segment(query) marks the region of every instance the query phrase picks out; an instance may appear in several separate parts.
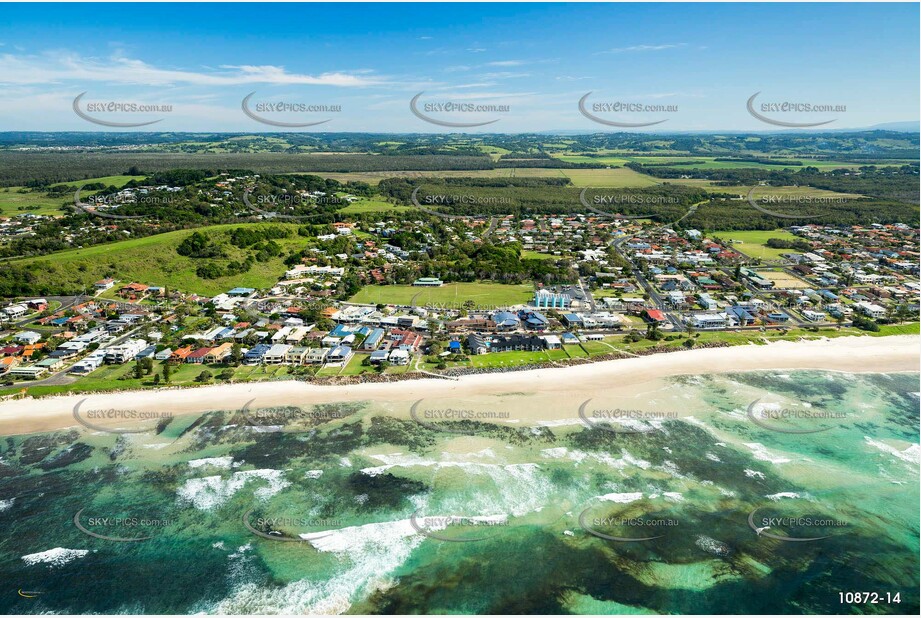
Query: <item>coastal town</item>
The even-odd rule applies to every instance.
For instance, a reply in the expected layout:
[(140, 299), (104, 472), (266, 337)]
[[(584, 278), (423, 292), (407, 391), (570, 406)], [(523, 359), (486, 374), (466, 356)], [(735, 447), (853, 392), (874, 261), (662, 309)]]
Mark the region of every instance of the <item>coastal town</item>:
[[(290, 378), (315, 379), (341, 376), (386, 379), (413, 376), (449, 377), (473, 371), (492, 371), (649, 353), (668, 347), (756, 342), (820, 332), (870, 331), (919, 319), (918, 229), (902, 223), (855, 226), (797, 225), (777, 232), (786, 242), (746, 243), (747, 233), (705, 232), (589, 214), (569, 216), (465, 217), (452, 222), (468, 241), (520, 247), (522, 254), (570, 266), (577, 275), (567, 282), (524, 286), (447, 282), (421, 273), (408, 284), (397, 283), (393, 272), (413, 272), (416, 256), (432, 249), (426, 245), (407, 251), (389, 240), (413, 221), (386, 219), (371, 223), (335, 222), (309, 242), (302, 261), (279, 273), (276, 284), (266, 289), (235, 287), (209, 297), (167, 287), (158, 281), (98, 280), (85, 294), (67, 297), (10, 299), (0, 311), (0, 379), (6, 387), (111, 388)], [(476, 286), (517, 289), (519, 302), (481, 302)], [(343, 279), (349, 276), (364, 286), (356, 295), (344, 292)], [(371, 289), (379, 301), (361, 302)]]

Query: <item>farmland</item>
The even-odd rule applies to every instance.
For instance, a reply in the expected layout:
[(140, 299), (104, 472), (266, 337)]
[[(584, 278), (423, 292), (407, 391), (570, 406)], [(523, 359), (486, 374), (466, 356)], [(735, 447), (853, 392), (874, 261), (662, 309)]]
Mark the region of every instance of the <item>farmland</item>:
[(528, 284), (512, 285), (484, 282), (474, 283), (449, 283), (437, 288), (418, 287), (410, 285), (373, 285), (365, 287), (349, 299), (349, 302), (368, 304), (386, 304), (411, 305), (414, 298), (417, 305), (427, 305), (462, 306), (466, 300), (473, 301), (477, 307), (493, 307), (528, 303), (533, 294), (533, 286)]

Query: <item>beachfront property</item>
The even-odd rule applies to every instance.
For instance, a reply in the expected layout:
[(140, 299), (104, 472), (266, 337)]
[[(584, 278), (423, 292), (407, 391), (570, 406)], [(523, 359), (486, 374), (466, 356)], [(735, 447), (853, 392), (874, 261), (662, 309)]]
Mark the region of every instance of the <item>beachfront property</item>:
[(876, 319), (884, 317), (886, 313), (886, 309), (878, 304), (866, 301), (862, 301), (855, 303), (854, 307), (861, 313), (869, 317)]
[(687, 319), (687, 324), (697, 329), (704, 330), (726, 328), (729, 324), (729, 313), (698, 313), (690, 315)]
[(104, 363), (109, 364), (123, 364), (132, 360), (136, 355), (147, 347), (148, 343), (142, 339), (129, 339), (119, 344), (106, 348), (105, 349)]

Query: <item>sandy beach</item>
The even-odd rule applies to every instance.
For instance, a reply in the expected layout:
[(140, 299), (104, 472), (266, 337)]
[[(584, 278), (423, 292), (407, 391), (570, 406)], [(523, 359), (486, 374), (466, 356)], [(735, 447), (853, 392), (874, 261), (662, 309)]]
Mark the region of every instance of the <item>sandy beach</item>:
[[(668, 353), (561, 368), (474, 375), (454, 380), (431, 379), (343, 386), (323, 386), (297, 381), (228, 384), (186, 389), (164, 389), (103, 394), (80, 394), (37, 399), (27, 398), (0, 403), (0, 435), (24, 434), (77, 426), (73, 408), (84, 399), (81, 409), (113, 409), (181, 415), (216, 410), (240, 409), (251, 400), (258, 406), (296, 405), (301, 406), (340, 402), (372, 401), (401, 417), (406, 416), (412, 403), (422, 399), (457, 405), (500, 400), (506, 395), (525, 402), (515, 403), (514, 416), (524, 423), (572, 418), (579, 402), (592, 397), (627, 403), (655, 392), (662, 379), (674, 376), (765, 370), (801, 370), (810, 369), (861, 373), (918, 372), (921, 338), (914, 336), (856, 337), (704, 349)], [(124, 419), (115, 425), (125, 427)]]

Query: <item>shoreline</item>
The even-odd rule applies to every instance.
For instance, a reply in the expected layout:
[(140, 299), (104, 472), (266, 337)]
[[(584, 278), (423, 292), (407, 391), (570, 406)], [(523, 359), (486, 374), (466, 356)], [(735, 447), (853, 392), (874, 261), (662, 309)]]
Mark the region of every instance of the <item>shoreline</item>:
[[(219, 410), (241, 409), (248, 401), (258, 399), (259, 405), (308, 405), (371, 401), (408, 407), (420, 399), (450, 398), (455, 401), (472, 400), (508, 395), (546, 396), (559, 399), (585, 399), (586, 395), (626, 398), (635, 397), (642, 385), (680, 375), (702, 375), (755, 371), (813, 370), (855, 373), (921, 372), (921, 337), (913, 334), (882, 337), (848, 337), (794, 342), (780, 341), (767, 344), (705, 348), (566, 366), (517, 371), (484, 373), (462, 376), (455, 380), (429, 378), (332, 386), (293, 380), (210, 385), (191, 388), (169, 387), (161, 389), (18, 399), (0, 402), (0, 436), (25, 434), (82, 426), (74, 419), (74, 406), (85, 399), (87, 408), (115, 408), (143, 412), (167, 412), (176, 416)], [(562, 418), (545, 410), (536, 410), (523, 420), (532, 421)], [(126, 427), (132, 422), (122, 420), (111, 426)]]

